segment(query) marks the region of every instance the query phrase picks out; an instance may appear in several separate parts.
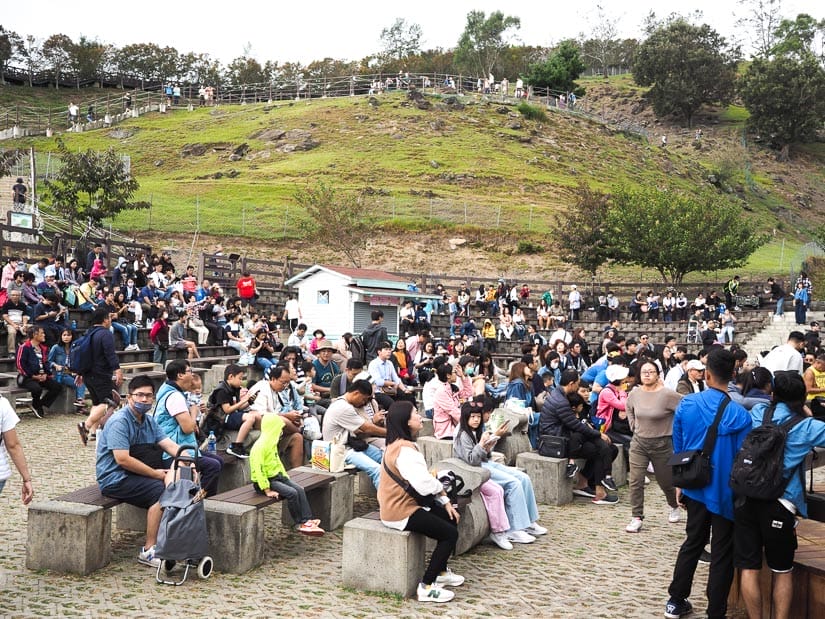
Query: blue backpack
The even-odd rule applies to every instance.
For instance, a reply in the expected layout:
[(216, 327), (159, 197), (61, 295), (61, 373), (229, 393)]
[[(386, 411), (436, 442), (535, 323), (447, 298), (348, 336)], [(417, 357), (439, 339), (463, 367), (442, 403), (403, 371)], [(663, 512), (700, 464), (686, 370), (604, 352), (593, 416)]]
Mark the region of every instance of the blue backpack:
[(86, 331), (84, 335), (71, 343), (69, 354), (69, 367), (78, 374), (83, 375), (87, 374), (91, 371), (93, 364), (92, 337), (97, 330), (102, 327), (94, 326)]

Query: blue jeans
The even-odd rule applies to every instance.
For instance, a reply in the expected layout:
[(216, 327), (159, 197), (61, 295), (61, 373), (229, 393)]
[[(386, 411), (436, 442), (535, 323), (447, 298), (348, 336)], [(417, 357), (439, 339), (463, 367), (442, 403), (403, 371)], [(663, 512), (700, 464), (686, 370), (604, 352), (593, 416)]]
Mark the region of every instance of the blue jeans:
[(124, 346), (135, 345), (137, 344), (137, 338), (138, 332), (137, 327), (131, 324), (127, 325), (119, 322), (112, 322), (112, 327), (120, 336), (123, 342)]
[(65, 374), (58, 372), (55, 376), (55, 381), (68, 387), (75, 390), (76, 398), (78, 400), (84, 399), (86, 391), (86, 384), (76, 385), (73, 377), (69, 374)]
[(776, 315), (781, 316), (785, 315), (784, 314), (784, 307), (785, 297), (782, 297), (776, 301)]
[(490, 471), (492, 481), (501, 486), (504, 490), (505, 510), (511, 525), (511, 531), (521, 530), (529, 526), (539, 518), (538, 510), (531, 480), (528, 475), (514, 468), (493, 462), (483, 462), (482, 467)]
[(7, 480), (0, 480), (0, 492), (1, 494), (3, 490)]
[(265, 358), (261, 357), (256, 357), (255, 364), (260, 367), (265, 373), (268, 368), (275, 363), (270, 359)]
[(381, 468), (380, 464), (382, 460), (383, 452), (373, 445), (369, 445), (365, 451), (357, 451), (353, 449), (348, 449), (345, 458), (345, 463), (354, 465), (359, 470), (367, 472), (375, 488), (378, 489)]

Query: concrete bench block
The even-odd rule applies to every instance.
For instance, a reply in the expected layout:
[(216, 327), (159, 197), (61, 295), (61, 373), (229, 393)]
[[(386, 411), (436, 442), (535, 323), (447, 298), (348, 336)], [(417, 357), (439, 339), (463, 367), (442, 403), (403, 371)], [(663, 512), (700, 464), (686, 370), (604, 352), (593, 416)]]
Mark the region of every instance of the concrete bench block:
[(224, 463), (218, 482), (218, 488), (217, 492), (221, 493), (239, 488), (249, 483), (250, 479), (250, 473), (248, 460), (244, 459), (234, 459), (236, 460)]
[[(305, 466), (292, 470), (297, 471), (307, 471), (332, 477), (331, 483), (307, 492), (307, 497), (314, 517), (321, 520), (320, 527), (328, 531), (339, 528), (353, 518), (354, 482), (354, 476), (345, 472), (339, 473), (327, 473)], [(282, 505), (282, 523), (291, 526), (293, 522), (286, 505)]]
[(261, 565), (263, 561), (264, 537), (264, 511), (251, 506), (205, 499), (206, 520), (209, 542), (209, 553), (214, 561), (215, 569), (224, 573), (242, 574)]
[(386, 527), (378, 520), (363, 518), (357, 518), (346, 523), (343, 530), (342, 573), (343, 586), (365, 591), (378, 591), (392, 593), (408, 597), (413, 597), (424, 570), (425, 546), (425, 537), (419, 534), (406, 531), (400, 531)]
[(542, 504), (561, 505), (572, 502), (572, 481), (566, 477), (566, 468), (567, 460), (545, 457), (533, 452), (526, 452), (518, 454), (515, 465), (523, 469), (530, 478), (533, 484), (537, 502)]
[(616, 459), (613, 461), (611, 474), (617, 486), (621, 486), (628, 483), (628, 455), (627, 448), (621, 445), (617, 445), (619, 450)]
[(433, 420), (422, 416), (422, 427), (418, 434), (418, 439), (426, 436), (433, 436), (434, 430), (433, 424)]
[(117, 530), (137, 531), (146, 532), (146, 523), (147, 509), (141, 508), (126, 503), (122, 503), (115, 507), (115, 526)]
[(107, 565), (111, 556), (111, 510), (83, 504), (58, 501), (37, 501), (28, 508), (26, 567), (33, 570), (47, 569), (86, 575)]
[(490, 471), (480, 466), (473, 466), (457, 458), (450, 457), (436, 463), (434, 467), (437, 471), (446, 470), (452, 470), (463, 478), (465, 485), (464, 490), (478, 490), (482, 484), (490, 479)]
[(359, 471), (356, 476), (357, 482), (357, 494), (360, 496), (373, 497), (377, 497), (377, 491), (368, 474), (364, 471)]
[(453, 457), (453, 443), (451, 439), (438, 439), (433, 436), (427, 437), (419, 437), (416, 442), (422, 454), (427, 465), (431, 469), (438, 462)]

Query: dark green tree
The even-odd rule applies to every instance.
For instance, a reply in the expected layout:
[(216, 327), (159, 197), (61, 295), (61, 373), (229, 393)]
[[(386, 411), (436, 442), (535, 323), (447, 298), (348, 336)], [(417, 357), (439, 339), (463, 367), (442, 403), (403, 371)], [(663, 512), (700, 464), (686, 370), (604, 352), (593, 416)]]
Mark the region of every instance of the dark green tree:
[(268, 83), (268, 78), (262, 66), (256, 59), (245, 56), (241, 56), (230, 62), (226, 69), (226, 76), (229, 83), (235, 86)]
[(722, 270), (742, 266), (750, 255), (768, 239), (757, 232), (752, 221), (745, 217), (740, 206), (727, 201), (715, 192), (704, 190), (687, 193), (650, 187), (636, 189), (622, 188), (613, 194), (608, 221), (609, 233), (615, 259), (620, 264), (636, 265), (657, 270), (665, 282), (680, 286), (685, 275), (689, 272)]
[(70, 68), (74, 44), (71, 38), (63, 34), (51, 35), (43, 44), (42, 49), (42, 54), (46, 65), (55, 77), (55, 88), (59, 88), (60, 77), (64, 72)]
[(75, 74), (76, 85), (79, 90), (82, 83), (87, 80), (96, 80), (100, 78), (102, 68), (106, 61), (106, 57), (110, 52), (110, 47), (95, 40), (88, 39), (82, 34), (77, 43), (70, 47), (70, 65)]
[(370, 206), (362, 196), (357, 196), (339, 191), (323, 181), (319, 181), (295, 193), (295, 199), (301, 209), (297, 222), (304, 236), (312, 239), (338, 254), (346, 256), (355, 268), (359, 268), (368, 240), (372, 237), (374, 224)]
[(455, 59), (458, 67), (473, 74), (486, 76), (493, 73), (502, 50), (509, 46), (509, 37), (520, 28), (520, 17), (506, 16), (500, 11), (492, 12), (488, 18), (484, 12), (475, 10), (468, 13), (466, 25), (455, 50)]
[(56, 211), (64, 214), (69, 220), (71, 234), (75, 222), (88, 220), (92, 223), (99, 224), (106, 218), (113, 218), (122, 211), (148, 208), (150, 203), (142, 201), (134, 201), (133, 197), (139, 188), (139, 182), (130, 176), (122, 159), (112, 148), (102, 153), (92, 150), (81, 152), (71, 152), (59, 138), (57, 143), (60, 162), (60, 168), (54, 178), (45, 182), (47, 195)]
[(610, 199), (608, 194), (592, 189), (582, 182), (574, 192), (576, 202), (571, 213), (564, 218), (558, 238), (562, 259), (575, 265), (594, 276), (600, 267), (604, 266), (616, 257), (612, 246), (608, 220)]
[(680, 18), (655, 30), (638, 48), (632, 71), (635, 82), (642, 86), (650, 86), (649, 96), (655, 113), (660, 117), (675, 113), (681, 115), (690, 128), (695, 114), (703, 105), (713, 103), (726, 104), (733, 97), (738, 49), (730, 49), (723, 38), (708, 25), (695, 26)]
[(578, 95), (583, 95), (583, 90), (576, 87), (575, 82), (584, 70), (585, 66), (580, 56), (580, 49), (578, 43), (572, 40), (562, 41), (546, 61), (531, 65), (525, 77), (530, 85), (541, 88), (546, 88), (552, 91), (563, 92), (576, 91)]
[(822, 59), (818, 54), (814, 43), (825, 29), (825, 21), (818, 21), (802, 13), (794, 20), (783, 20), (777, 29), (775, 43), (769, 58), (756, 58), (748, 68), (740, 83), (739, 93), (750, 114), (747, 127), (771, 142), (778, 150), (777, 158), (783, 162), (789, 158), (793, 144), (814, 141), (825, 120), (825, 70)]
[(0, 24), (0, 84), (6, 84), (3, 77), (4, 71), (16, 56), (20, 47), (22, 40), (16, 32), (6, 29)]

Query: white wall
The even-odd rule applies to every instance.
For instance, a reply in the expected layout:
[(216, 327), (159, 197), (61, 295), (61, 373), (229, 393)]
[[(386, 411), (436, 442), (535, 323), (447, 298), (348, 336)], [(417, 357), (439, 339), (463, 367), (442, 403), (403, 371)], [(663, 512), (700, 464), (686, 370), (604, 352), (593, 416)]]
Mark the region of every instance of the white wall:
[[(317, 328), (323, 329), (328, 339), (332, 341), (338, 340), (343, 333), (352, 331), (353, 317), (353, 309), (350, 290), (345, 286), (347, 280), (328, 272), (320, 271), (307, 278), (298, 285), (298, 299), (303, 317), (303, 322), (307, 323), (309, 335)], [(324, 290), (329, 290), (329, 303), (325, 305), (318, 304), (318, 292)]]

